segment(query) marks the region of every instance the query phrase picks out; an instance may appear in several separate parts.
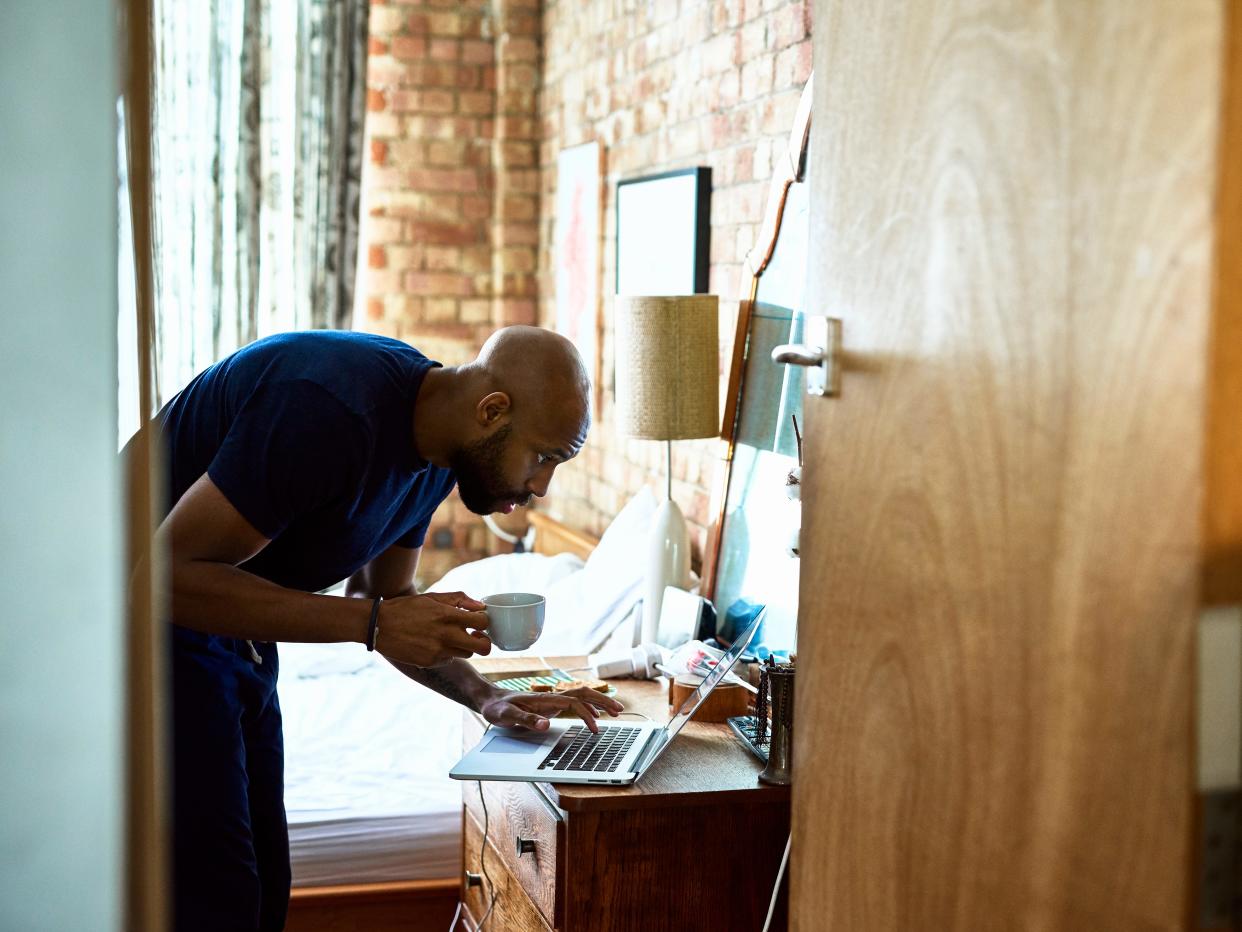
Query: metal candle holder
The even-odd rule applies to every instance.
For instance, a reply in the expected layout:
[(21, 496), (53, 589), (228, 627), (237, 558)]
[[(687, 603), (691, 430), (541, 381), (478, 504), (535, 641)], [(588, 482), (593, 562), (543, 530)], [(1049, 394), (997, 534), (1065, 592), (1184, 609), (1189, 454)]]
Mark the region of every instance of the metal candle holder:
[(795, 668), (793, 664), (773, 664), (770, 660), (761, 671), (760, 692), (756, 704), (757, 729), (761, 733), (766, 731), (767, 707), (770, 696), (772, 727), (767, 766), (759, 775), (759, 780), (768, 784), (788, 785), (792, 778), (792, 733), (793, 727)]

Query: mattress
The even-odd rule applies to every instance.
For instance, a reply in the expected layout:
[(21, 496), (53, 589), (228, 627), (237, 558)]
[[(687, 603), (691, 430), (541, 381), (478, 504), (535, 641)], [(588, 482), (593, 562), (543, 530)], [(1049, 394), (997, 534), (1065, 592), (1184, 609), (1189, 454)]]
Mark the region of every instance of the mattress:
[(294, 886), (310, 886), (444, 878), (456, 874), (459, 867), (461, 787), (446, 775), (460, 755), (462, 707), (413, 682), (359, 645), (282, 644), (279, 689), (286, 735), (286, 801)]

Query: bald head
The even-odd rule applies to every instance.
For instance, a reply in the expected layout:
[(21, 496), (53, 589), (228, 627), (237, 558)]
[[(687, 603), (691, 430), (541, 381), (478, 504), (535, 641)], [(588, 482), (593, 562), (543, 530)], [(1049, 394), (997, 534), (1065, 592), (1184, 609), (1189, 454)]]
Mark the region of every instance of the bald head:
[(590, 381), (581, 357), (573, 343), (563, 336), (552, 331), (532, 326), (511, 326), (497, 331), (486, 341), (473, 364), (486, 372), (500, 390), (508, 391), (517, 400), (528, 401), (537, 408), (554, 402), (564, 406), (567, 401), (575, 401), (584, 409), (589, 408)]

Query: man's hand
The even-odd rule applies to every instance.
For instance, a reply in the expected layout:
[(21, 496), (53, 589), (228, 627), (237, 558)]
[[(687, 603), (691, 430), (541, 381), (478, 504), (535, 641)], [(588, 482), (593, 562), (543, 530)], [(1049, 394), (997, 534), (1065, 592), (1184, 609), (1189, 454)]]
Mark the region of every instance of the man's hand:
[(621, 703), (585, 686), (560, 693), (503, 691), (481, 703), (479, 711), (489, 723), (509, 727), (522, 727), (537, 731), (547, 731), (550, 717), (568, 709), (580, 716), (592, 732), (599, 732), (595, 721), (601, 709), (614, 717), (625, 708)]
[(484, 632), (489, 623), (484, 604), (459, 592), (406, 596), (385, 600), (380, 606), (376, 650), (394, 661), (426, 668), (443, 664), (455, 658), (468, 658), (476, 654), (487, 655), (491, 649), (491, 641)]

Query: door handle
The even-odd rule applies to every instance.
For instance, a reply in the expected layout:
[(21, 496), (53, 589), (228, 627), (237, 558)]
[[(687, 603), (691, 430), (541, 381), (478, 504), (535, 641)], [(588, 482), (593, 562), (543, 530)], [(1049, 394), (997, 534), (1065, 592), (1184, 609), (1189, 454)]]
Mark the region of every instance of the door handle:
[(807, 317), (805, 326), (807, 343), (803, 344), (782, 344), (775, 347), (770, 354), (774, 363), (807, 367), (807, 394), (819, 396), (838, 396), (840, 391), (839, 360), (842, 323), (840, 319), (821, 317)]

